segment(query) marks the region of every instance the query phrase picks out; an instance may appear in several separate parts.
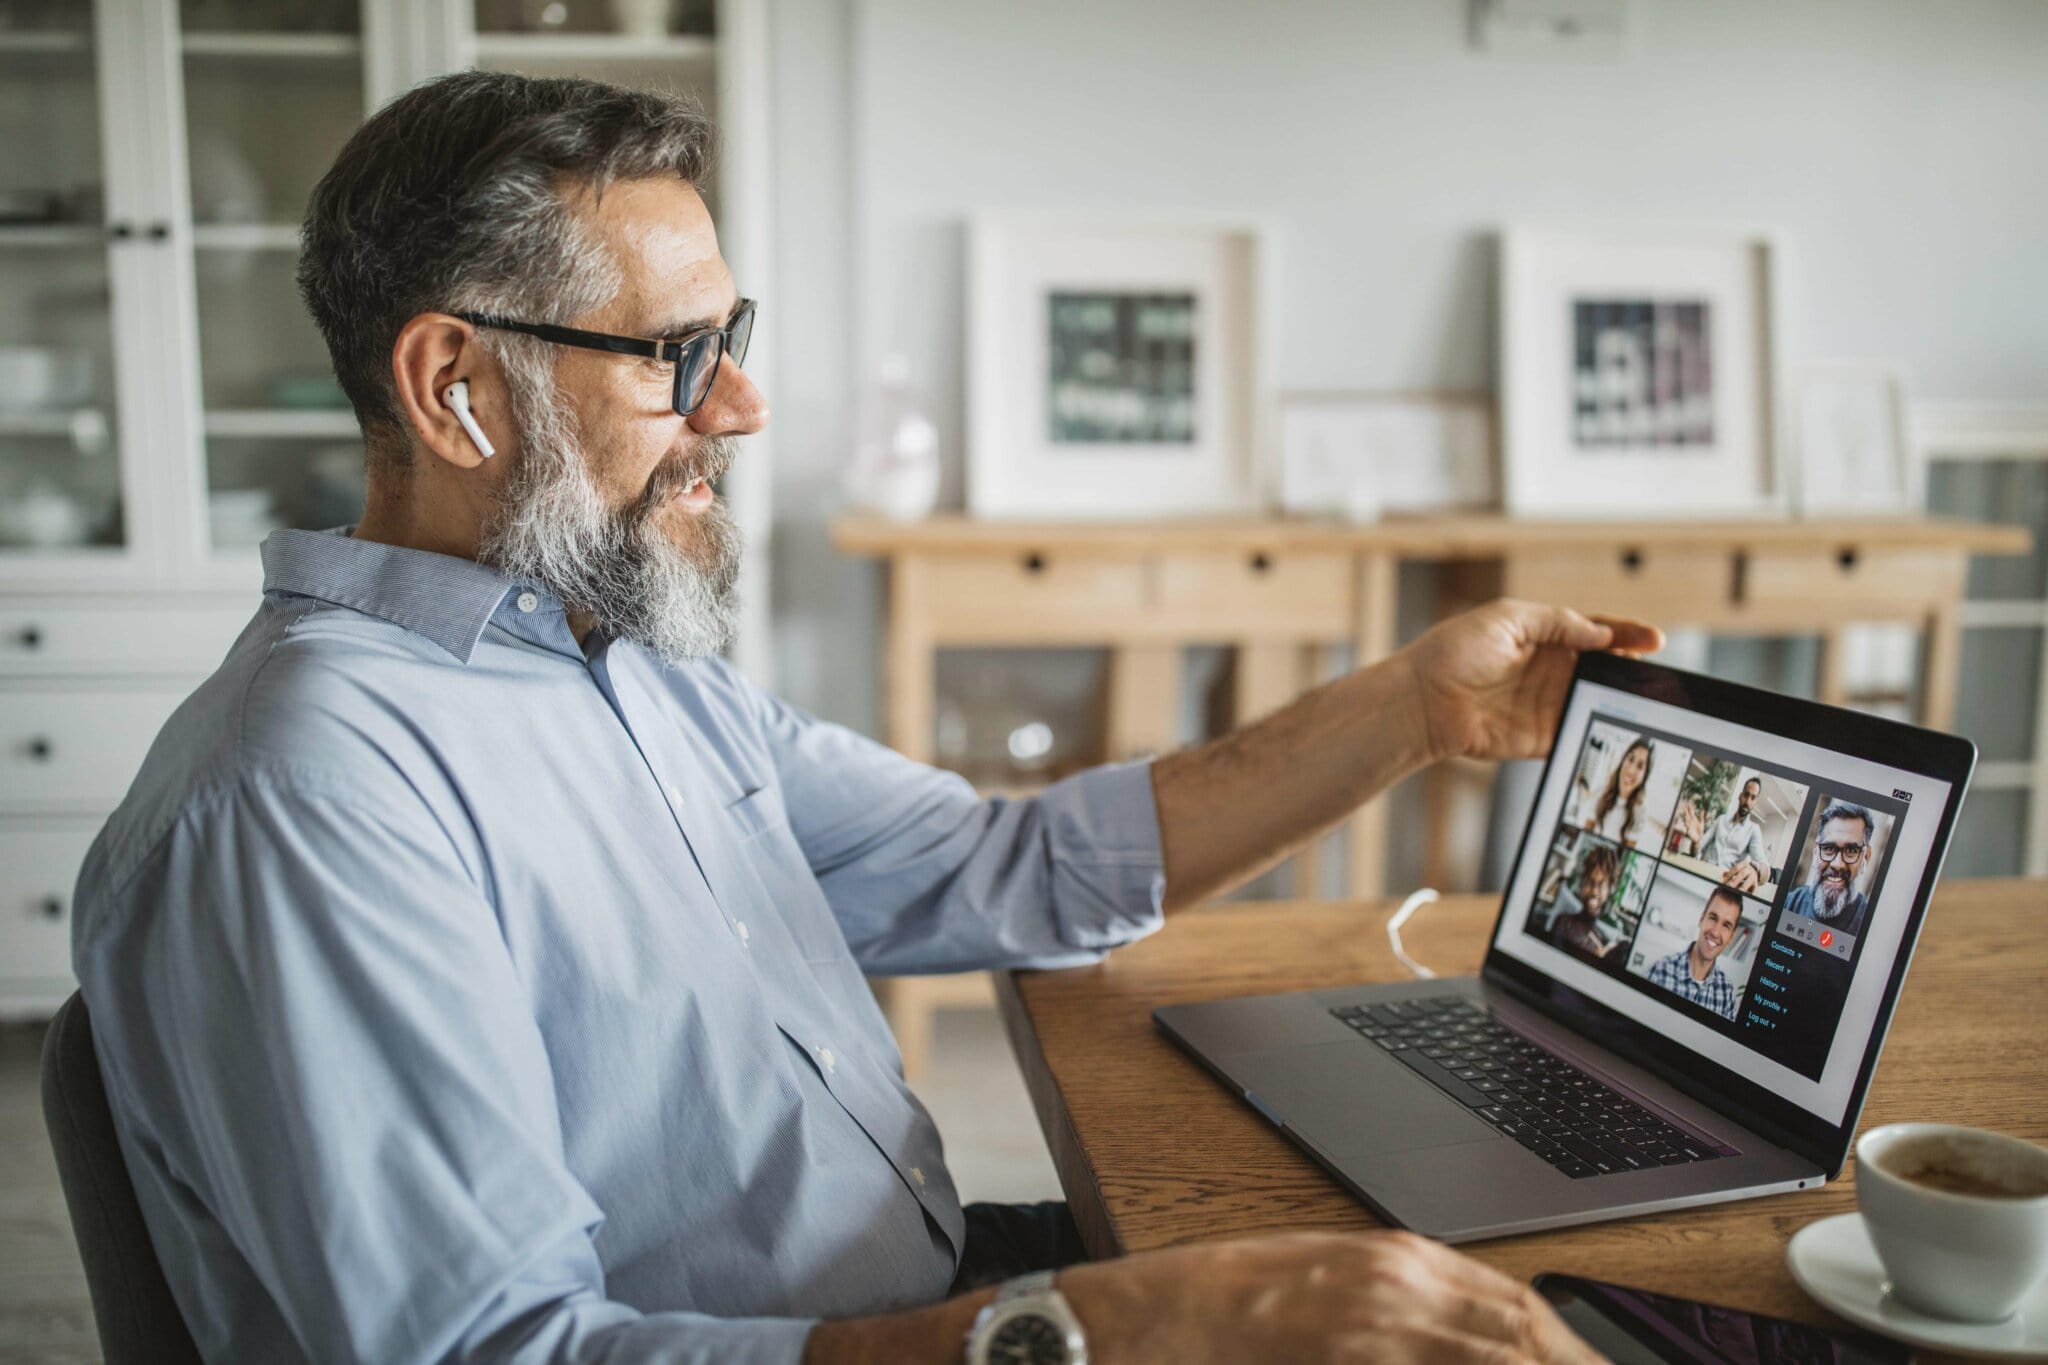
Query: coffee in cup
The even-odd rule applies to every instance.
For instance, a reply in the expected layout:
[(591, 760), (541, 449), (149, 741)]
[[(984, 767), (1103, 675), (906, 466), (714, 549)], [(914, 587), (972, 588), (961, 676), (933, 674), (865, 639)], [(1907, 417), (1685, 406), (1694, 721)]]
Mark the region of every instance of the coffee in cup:
[(1994, 1322), (2007, 1318), (2048, 1272), (2048, 1151), (2026, 1141), (1978, 1129), (1938, 1124), (1895, 1124), (1867, 1132), (1856, 1146), (1858, 1199), (1872, 1242), (1890, 1278), (1889, 1292), (1905, 1306), (1924, 1313), (1968, 1322)]

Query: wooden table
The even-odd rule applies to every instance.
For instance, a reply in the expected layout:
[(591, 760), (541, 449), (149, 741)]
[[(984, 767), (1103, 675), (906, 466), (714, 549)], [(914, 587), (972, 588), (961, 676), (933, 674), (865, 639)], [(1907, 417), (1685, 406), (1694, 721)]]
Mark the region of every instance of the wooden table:
[[(1190, 1242), (1300, 1229), (1365, 1230), (1381, 1224), (1316, 1165), (1154, 1029), (1149, 1011), (1162, 1004), (1404, 978), (1383, 934), (1386, 904), (1288, 902), (1199, 909), (1180, 916), (1157, 935), (1090, 968), (999, 977), (1002, 1014), (1066, 1193), (1091, 1255), (1098, 1258)], [(1864, 1125), (1936, 1117), (2048, 1141), (2048, 1053), (2038, 1016), (2040, 986), (2048, 966), (2048, 880), (1957, 881), (1938, 890), (1869, 1095)], [(1854, 1208), (1853, 1161), (1843, 1180), (1814, 1191), (1471, 1245), (1466, 1251), (1518, 1278), (1564, 1271), (1817, 1323), (1836, 1321), (1797, 1288), (1784, 1263), (1785, 1244), (1806, 1223)], [(1403, 931), (1410, 954), (1446, 975), (1476, 971), (1499, 904), (1495, 898), (1457, 897), (1427, 908)]]
[[(1819, 698), (1845, 702), (1844, 627), (1873, 621), (1910, 624), (1923, 638), (1919, 720), (1940, 729), (1951, 723), (1960, 658), (1958, 617), (1970, 556), (2024, 553), (2032, 542), (2025, 528), (1931, 518), (1621, 522), (1535, 521), (1492, 515), (1405, 518), (1369, 525), (1267, 518), (1048, 523), (982, 521), (955, 515), (906, 524), (853, 516), (833, 523), (833, 544), (844, 553), (881, 557), (889, 571), (885, 689), (887, 742), (918, 761), (934, 761), (936, 654), (947, 647), (1100, 646), (1109, 652), (1102, 757), (1114, 761), (1178, 748), (1182, 651), (1197, 644), (1233, 646), (1232, 724), (1251, 722), (1327, 678), (1343, 652), (1360, 665), (1396, 649), (1400, 569), (1414, 563), (1439, 567), (1438, 616), (1500, 593), (1681, 626), (1748, 636), (1814, 635), (1821, 640)], [(935, 1008), (988, 1002), (986, 981), (978, 976), (889, 979), (876, 984), (911, 1076), (925, 1066)], [(1454, 868), (1477, 865), (1448, 840), (1460, 792), (1482, 801), (1491, 765), (1440, 765), (1425, 778), (1422, 851), (1425, 883), (1456, 886)], [(1389, 801), (1382, 796), (1350, 818), (1343, 892), (1356, 897), (1384, 895)], [(1322, 895), (1319, 854), (1295, 859), (1294, 890), (1303, 897)]]

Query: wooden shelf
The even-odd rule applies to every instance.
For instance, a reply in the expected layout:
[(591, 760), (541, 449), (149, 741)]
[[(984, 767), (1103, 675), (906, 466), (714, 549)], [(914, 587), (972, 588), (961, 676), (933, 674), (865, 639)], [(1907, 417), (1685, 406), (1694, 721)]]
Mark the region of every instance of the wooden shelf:
[(1263, 518), (1167, 518), (1148, 521), (1054, 522), (997, 520), (947, 514), (905, 524), (870, 516), (846, 516), (831, 523), (834, 547), (853, 554), (887, 554), (908, 551), (1022, 552), (1051, 545), (1105, 549), (1319, 549), (1374, 550), (1446, 560), (1494, 557), (1514, 551), (1628, 543), (1660, 548), (1693, 547), (1728, 550), (1829, 548), (1853, 542), (1893, 549), (1933, 547), (1983, 554), (2023, 554), (2032, 547), (2026, 528), (1935, 517), (1798, 519), (1786, 518), (1618, 521), (1517, 519), (1501, 514), (1400, 518), (1362, 525), (1315, 519)]
[(715, 39), (708, 35), (677, 35), (655, 40), (610, 33), (478, 33), (474, 41), (479, 62), (514, 63), (522, 61), (676, 61), (709, 62), (715, 58)]
[(180, 42), (186, 57), (207, 58), (243, 58), (269, 60), (332, 60), (359, 57), (363, 51), (361, 37), (357, 34), (314, 32), (186, 32)]

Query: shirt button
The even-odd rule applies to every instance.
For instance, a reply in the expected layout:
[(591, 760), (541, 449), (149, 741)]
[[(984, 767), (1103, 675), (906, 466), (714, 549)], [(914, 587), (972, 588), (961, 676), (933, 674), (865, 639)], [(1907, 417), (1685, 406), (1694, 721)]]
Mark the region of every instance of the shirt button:
[(734, 926), (738, 937), (744, 946), (749, 944), (750, 936), (748, 928), (743, 921), (736, 921)]
[(678, 788), (672, 784), (666, 784), (663, 789), (671, 805), (681, 806), (682, 802), (681, 794)]
[(530, 591), (522, 591), (516, 599), (516, 604), (519, 610), (524, 613), (531, 613), (538, 607), (539, 600), (536, 594)]
[(910, 1174), (917, 1185), (921, 1188), (925, 1186), (926, 1182), (926, 1178), (920, 1168), (913, 1166), (910, 1170)]
[(817, 1050), (819, 1058), (827, 1073), (832, 1073), (836, 1071), (836, 1059), (830, 1048), (821, 1047)]

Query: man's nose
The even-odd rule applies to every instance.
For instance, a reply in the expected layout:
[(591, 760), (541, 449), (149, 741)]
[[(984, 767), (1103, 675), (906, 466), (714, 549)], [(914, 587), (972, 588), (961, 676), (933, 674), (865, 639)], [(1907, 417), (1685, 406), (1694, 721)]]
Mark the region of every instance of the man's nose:
[(739, 435), (752, 434), (765, 428), (770, 414), (766, 399), (740, 365), (726, 357), (720, 365), (710, 392), (686, 421), (690, 429), (698, 435)]

